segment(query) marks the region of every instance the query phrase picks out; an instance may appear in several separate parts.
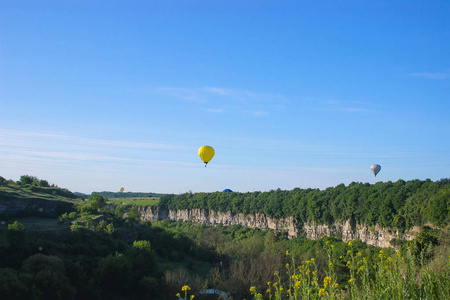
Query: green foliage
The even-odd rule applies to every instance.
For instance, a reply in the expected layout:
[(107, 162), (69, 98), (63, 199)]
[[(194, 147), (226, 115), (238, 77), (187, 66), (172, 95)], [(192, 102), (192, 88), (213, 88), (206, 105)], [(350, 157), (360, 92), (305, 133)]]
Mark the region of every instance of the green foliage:
[(198, 208), (224, 212), (251, 214), (262, 213), (269, 217), (278, 218), (292, 216), (300, 224), (311, 221), (321, 224), (325, 224), (335, 221), (353, 219), (358, 223), (364, 223), (370, 226), (378, 224), (384, 227), (396, 227), (402, 230), (406, 230), (414, 226), (421, 226), (430, 223), (440, 226), (444, 226), (450, 222), (450, 179), (443, 179), (437, 182), (416, 180), (408, 181), (399, 180), (395, 182), (379, 182), (375, 184), (353, 182), (347, 186), (343, 184), (323, 190), (315, 189), (301, 189), (297, 188), (291, 191), (274, 190), (267, 192), (239, 193), (224, 193), (220, 192), (173, 195), (164, 195), (160, 197), (159, 207), (178, 210)]
[(9, 268), (0, 268), (0, 293), (3, 299), (17, 300), (22, 299), (32, 299), (35, 298), (31, 296), (28, 287), (21, 277), (19, 272), (13, 269)]
[(8, 225), (6, 233), (6, 237), (9, 242), (12, 246), (18, 246), (24, 241), (25, 237), (25, 226), (17, 221), (13, 223)]
[(71, 299), (74, 297), (75, 291), (65, 274), (65, 270), (63, 262), (60, 258), (53, 256), (48, 256), (41, 254), (35, 254), (24, 261), (22, 267), (21, 271), (29, 275), (34, 289), (39, 297), (39, 299)]

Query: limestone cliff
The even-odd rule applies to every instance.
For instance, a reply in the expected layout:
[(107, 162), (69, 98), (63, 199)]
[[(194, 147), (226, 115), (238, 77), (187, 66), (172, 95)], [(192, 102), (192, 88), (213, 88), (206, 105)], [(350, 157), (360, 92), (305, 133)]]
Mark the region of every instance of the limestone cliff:
[(319, 239), (325, 236), (335, 236), (341, 238), (345, 242), (352, 240), (358, 239), (370, 245), (381, 247), (392, 247), (391, 242), (392, 239), (406, 240), (412, 240), (414, 236), (413, 232), (407, 233), (402, 233), (395, 229), (383, 228), (379, 226), (370, 227), (364, 224), (357, 224), (351, 220), (324, 225), (308, 222), (304, 224), (299, 224), (291, 217), (276, 219), (268, 217), (262, 214), (255, 214), (245, 215), (241, 213), (235, 214), (228, 212), (216, 212), (211, 210), (199, 209), (174, 210), (160, 209), (156, 207), (139, 207), (142, 221), (154, 221), (167, 219), (174, 220), (185, 221), (189, 220), (198, 223), (204, 223), (212, 225), (222, 224), (226, 226), (237, 225), (262, 229), (272, 229), (278, 231), (286, 231), (290, 237), (295, 237), (303, 235), (307, 238), (315, 240)]
[(49, 200), (40, 198), (16, 197), (11, 197), (7, 198), (0, 198), (0, 216), (13, 216), (19, 214), (28, 214), (44, 216), (55, 215), (59, 215), (63, 213), (72, 209), (74, 203), (63, 201)]

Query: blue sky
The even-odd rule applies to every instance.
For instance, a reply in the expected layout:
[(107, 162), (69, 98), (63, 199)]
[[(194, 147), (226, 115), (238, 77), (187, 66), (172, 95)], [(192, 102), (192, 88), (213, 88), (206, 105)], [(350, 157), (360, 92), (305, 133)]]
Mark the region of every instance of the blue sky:
[[(74, 191), (89, 193), (93, 191), (117, 191), (123, 186), (128, 191), (172, 193), (217, 191), (227, 188), (238, 191), (304, 188), (324, 188), (342, 183), (449, 178), (450, 163), (450, 1), (150, 1), (38, 1), (4, 0), (0, 5), (0, 176), (17, 181), (22, 174), (33, 175)], [(215, 148), (216, 154), (206, 169), (197, 154), (197, 149), (204, 144)], [(374, 162), (383, 168), (375, 180), (369, 169)]]

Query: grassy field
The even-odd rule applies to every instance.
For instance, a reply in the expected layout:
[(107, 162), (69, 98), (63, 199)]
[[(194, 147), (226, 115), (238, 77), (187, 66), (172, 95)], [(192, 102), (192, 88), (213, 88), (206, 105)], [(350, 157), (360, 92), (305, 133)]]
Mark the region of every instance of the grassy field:
[(122, 198), (108, 199), (107, 203), (109, 204), (120, 205), (129, 205), (150, 206), (157, 206), (159, 202), (159, 197), (137, 197), (135, 198)]

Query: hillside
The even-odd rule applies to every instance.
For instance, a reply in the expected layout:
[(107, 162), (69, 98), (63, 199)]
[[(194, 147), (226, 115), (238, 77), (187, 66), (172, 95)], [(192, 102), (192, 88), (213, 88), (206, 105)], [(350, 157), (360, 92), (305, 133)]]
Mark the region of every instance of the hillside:
[(24, 175), (20, 181), (5, 180), (3, 177), (0, 177), (0, 215), (22, 215), (57, 216), (71, 209), (75, 203), (81, 203), (82, 199), (78, 197), (70, 191), (54, 185), (50, 186), (46, 180), (41, 180), (32, 176)]

